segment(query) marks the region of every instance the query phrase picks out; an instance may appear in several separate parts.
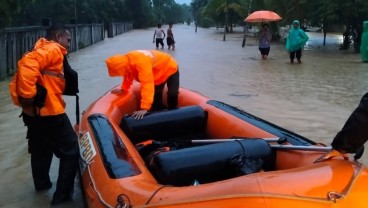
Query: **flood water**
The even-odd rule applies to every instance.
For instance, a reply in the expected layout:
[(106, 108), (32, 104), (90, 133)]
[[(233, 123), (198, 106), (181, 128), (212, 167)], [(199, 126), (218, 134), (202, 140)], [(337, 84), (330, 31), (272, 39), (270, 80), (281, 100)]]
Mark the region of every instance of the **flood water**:
[[(336, 134), (341, 128), (350, 114), (358, 104), (361, 98), (368, 91), (368, 65), (362, 62), (359, 54), (355, 54), (351, 51), (338, 51), (342, 37), (338, 35), (327, 35), (328, 46), (322, 46), (321, 33), (308, 33), (311, 39), (303, 53), (302, 64), (290, 64), (288, 56), (283, 44), (276, 42), (272, 43), (269, 60), (261, 60), (256, 39), (247, 38), (245, 47), (241, 47), (242, 33), (227, 34), (224, 43), (222, 30), (198, 28), (198, 32), (194, 33), (194, 27), (185, 25), (174, 25), (173, 30), (176, 42), (176, 51), (164, 50), (176, 58), (180, 66), (181, 86), (201, 93), (213, 99), (219, 100), (240, 108), (255, 115), (306, 137), (312, 140), (329, 145)], [(0, 207), (49, 207), (50, 202), (55, 188), (58, 166), (58, 161), (54, 159), (51, 172), (53, 188), (48, 191), (40, 193), (35, 193), (32, 180), (30, 162), (25, 135), (26, 130), (19, 115), (21, 110), (12, 105), (8, 93), (8, 81), (0, 82), (0, 122), (1, 141), (0, 150)], [(152, 41), (153, 29), (135, 30), (70, 54), (70, 64), (79, 72), (80, 88), (80, 107), (82, 112), (89, 104), (111, 88), (121, 83), (121, 78), (109, 78), (104, 62), (107, 57), (116, 53), (122, 53), (135, 49), (155, 49)], [(83, 207), (83, 197), (77, 181), (75, 187), (74, 201), (61, 207)], [(74, 105), (74, 97), (65, 97), (67, 102), (67, 112), (73, 123), (75, 122)], [(366, 152), (361, 161), (367, 164), (368, 153)]]

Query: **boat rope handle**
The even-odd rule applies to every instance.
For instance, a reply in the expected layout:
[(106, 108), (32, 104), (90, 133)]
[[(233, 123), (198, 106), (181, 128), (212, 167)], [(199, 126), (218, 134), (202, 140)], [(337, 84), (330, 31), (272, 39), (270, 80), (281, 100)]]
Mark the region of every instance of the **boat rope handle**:
[(109, 208), (113, 208), (112, 206), (105, 201), (104, 200), (97, 188), (90, 169), (90, 165), (87, 165), (87, 167), (91, 181), (92, 181), (93, 188), (96, 193), (97, 194), (99, 199), (105, 206)]
[(237, 143), (238, 141), (238, 143), (241, 147), (243, 151), (243, 155), (244, 157), (248, 157), (247, 153), (246, 152), (245, 148), (239, 140), (235, 140)]
[[(88, 170), (89, 176), (91, 180), (93, 187), (93, 189), (96, 193), (99, 199), (106, 207), (111, 208), (127, 208), (131, 207), (130, 205), (130, 201), (128, 197), (124, 194), (120, 194), (117, 198), (117, 202), (118, 202), (115, 207), (112, 206), (106, 202), (103, 198), (101, 194), (98, 190), (98, 188), (97, 188), (90, 169), (90, 164), (94, 162), (94, 160), (88, 162), (84, 160), (83, 160), (86, 164)], [(128, 198), (128, 203), (126, 203), (122, 197), (122, 196), (126, 196), (127, 200)]]
[(160, 187), (156, 190), (154, 192), (150, 197), (145, 204), (146, 205), (148, 205), (152, 199), (158, 192), (159, 191), (164, 188), (167, 187), (171, 187), (167, 185), (164, 185)]

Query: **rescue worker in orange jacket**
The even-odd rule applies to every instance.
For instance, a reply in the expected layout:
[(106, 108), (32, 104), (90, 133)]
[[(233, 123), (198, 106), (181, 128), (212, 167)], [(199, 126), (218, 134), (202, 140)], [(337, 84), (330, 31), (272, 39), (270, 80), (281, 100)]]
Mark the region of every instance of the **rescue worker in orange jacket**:
[[(18, 67), (15, 87), (11, 89), (11, 95), (16, 94), (18, 103), (22, 108), (22, 114), (23, 120), (27, 128), (27, 136), (31, 158), (31, 165), (34, 184), (36, 191), (40, 191), (50, 189), (52, 185), (49, 175), (53, 154), (60, 158), (59, 173), (57, 181), (56, 189), (53, 196), (52, 204), (58, 204), (67, 201), (71, 199), (74, 186), (74, 181), (78, 166), (79, 150), (77, 136), (65, 111), (65, 103), (62, 96), (65, 86), (65, 80), (63, 76), (63, 60), (68, 48), (70, 44), (71, 36), (70, 32), (62, 25), (53, 25), (47, 31), (46, 38), (40, 38), (36, 43), (32, 51), (25, 54), (18, 62)], [(45, 100), (43, 106), (35, 105), (39, 92), (36, 85), (44, 86), (47, 91)]]
[(111, 91), (114, 93), (121, 93), (129, 90), (134, 80), (140, 82), (141, 86), (141, 97), (140, 110), (134, 112), (133, 115), (136, 119), (142, 119), (145, 114), (150, 110), (162, 110), (163, 90), (166, 83), (168, 90), (167, 102), (169, 110), (170, 109), (176, 108), (178, 104), (179, 78), (179, 74), (178, 65), (174, 58), (168, 54), (157, 50), (134, 50), (124, 54), (117, 54), (110, 57), (105, 61), (108, 69), (109, 76), (113, 77), (116, 76), (123, 76), (124, 80), (120, 89)]

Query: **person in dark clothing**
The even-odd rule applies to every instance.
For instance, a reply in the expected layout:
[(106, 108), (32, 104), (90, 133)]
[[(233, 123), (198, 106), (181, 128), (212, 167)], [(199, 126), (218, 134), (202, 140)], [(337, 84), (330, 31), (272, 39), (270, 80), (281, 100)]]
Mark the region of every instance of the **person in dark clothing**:
[(364, 151), (364, 145), (368, 138), (368, 92), (362, 98), (359, 104), (349, 117), (340, 131), (336, 135), (331, 143), (332, 149), (320, 157), (314, 162), (319, 162), (327, 160), (333, 157), (339, 156), (343, 156), (345, 158), (349, 158), (344, 154), (350, 153), (355, 154), (354, 159), (359, 159), (362, 155)]
[(332, 144), (331, 144), (334, 149), (340, 152), (345, 153), (357, 153), (364, 147), (364, 143), (368, 140), (368, 92), (362, 98), (358, 106), (352, 113), (346, 122), (343, 127), (337, 134), (333, 140)]
[[(53, 154), (60, 159), (59, 169), (56, 189), (53, 195), (52, 204), (55, 205), (68, 201), (72, 198), (75, 177), (78, 169), (79, 153), (78, 138), (65, 111), (65, 103), (62, 97), (63, 92), (65, 89), (65, 83), (63, 62), (67, 53), (67, 49), (70, 45), (71, 35), (69, 31), (62, 25), (53, 25), (47, 31), (45, 38), (41, 38), (37, 41), (33, 50), (25, 54), (18, 62), (17, 81), (15, 86), (10, 87), (11, 95), (18, 95), (13, 100), (20, 101), (14, 103), (22, 108), (22, 115), (25, 126), (27, 126), (27, 133), (26, 138), (28, 139), (29, 149), (31, 156), (31, 166), (34, 185), (37, 192), (49, 189), (53, 186), (49, 175)], [(38, 98), (40, 93), (37, 89), (39, 85), (43, 86), (45, 90), (42, 102), (35, 102)], [(35, 103), (43, 103), (40, 105)]]
[(169, 25), (169, 27), (167, 31), (167, 40), (166, 38), (168, 47), (169, 51), (170, 49), (175, 50), (175, 42), (173, 33), (172, 29), (173, 25), (171, 22)]

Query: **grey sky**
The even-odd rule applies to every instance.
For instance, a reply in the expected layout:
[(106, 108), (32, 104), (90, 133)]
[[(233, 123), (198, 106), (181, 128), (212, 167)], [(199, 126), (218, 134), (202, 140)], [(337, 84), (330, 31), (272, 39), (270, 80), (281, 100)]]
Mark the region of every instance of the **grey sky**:
[(190, 5), (191, 1), (192, 0), (176, 0), (174, 1), (178, 4), (185, 4)]

